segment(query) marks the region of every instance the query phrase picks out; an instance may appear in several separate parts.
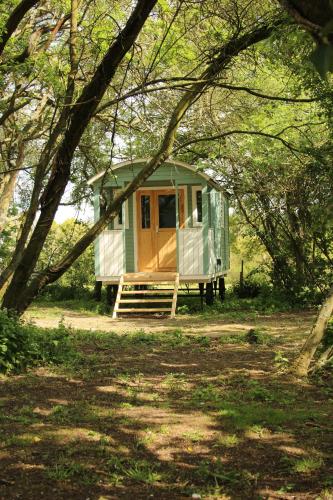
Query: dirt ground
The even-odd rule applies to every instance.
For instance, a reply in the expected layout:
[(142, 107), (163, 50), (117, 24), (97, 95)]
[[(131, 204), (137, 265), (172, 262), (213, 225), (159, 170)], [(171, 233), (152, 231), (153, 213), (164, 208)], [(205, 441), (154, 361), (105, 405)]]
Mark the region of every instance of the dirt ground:
[(259, 315), (241, 320), (229, 318), (221, 315), (212, 315), (209, 319), (198, 315), (177, 315), (175, 319), (153, 317), (125, 317), (113, 320), (110, 316), (86, 314), (66, 309), (56, 310), (45, 308), (33, 308), (26, 313), (25, 318), (30, 320), (38, 326), (48, 328), (57, 327), (60, 321), (73, 328), (86, 330), (112, 332), (119, 334), (144, 330), (152, 333), (156, 333), (171, 329), (180, 329), (185, 335), (202, 335), (213, 337), (247, 332), (251, 328), (257, 328), (262, 329), (276, 336), (289, 336), (294, 340), (298, 338), (302, 339), (310, 330), (314, 317), (314, 312), (284, 313), (278, 313), (270, 315)]
[[(76, 499), (80, 500), (133, 499), (270, 499), (333, 500), (333, 394), (332, 379), (321, 377), (305, 382), (292, 380), (282, 371), (297, 351), (312, 322), (312, 313), (277, 314), (238, 321), (217, 316), (209, 319), (179, 315), (175, 321), (157, 319), (113, 320), (108, 317), (88, 315), (64, 311), (58, 316), (33, 312), (29, 314), (39, 326), (56, 326), (63, 314), (65, 324), (87, 331), (73, 334), (80, 357), (58, 367), (43, 367), (0, 380), (0, 499)], [(261, 328), (269, 337), (262, 345), (244, 342), (244, 333), (251, 327)]]

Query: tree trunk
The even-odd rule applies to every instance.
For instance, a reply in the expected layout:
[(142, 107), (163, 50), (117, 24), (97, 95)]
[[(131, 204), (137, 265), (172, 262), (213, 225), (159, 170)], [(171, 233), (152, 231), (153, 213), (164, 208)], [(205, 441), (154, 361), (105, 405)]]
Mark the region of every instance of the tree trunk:
[(327, 297), (320, 308), (319, 312), (310, 334), (307, 339), (293, 365), (292, 372), (297, 376), (303, 377), (308, 374), (310, 365), (314, 355), (323, 338), (327, 324), (333, 312), (333, 286), (331, 286)]
[(2, 186), (1, 185), (0, 200), (0, 234), (5, 228), (7, 221), (8, 216), (8, 212), (13, 196), (15, 188), (18, 171), (12, 171), (5, 175), (1, 182)]
[(0, 233), (3, 231), (6, 225), (8, 217), (8, 213), (14, 194), (16, 183), (17, 178), (19, 170), (22, 166), (24, 158), (24, 148), (25, 150), (24, 142), (19, 138), (17, 148), (17, 157), (15, 163), (8, 162), (9, 167), (9, 171), (4, 176), (1, 182), (0, 189)]

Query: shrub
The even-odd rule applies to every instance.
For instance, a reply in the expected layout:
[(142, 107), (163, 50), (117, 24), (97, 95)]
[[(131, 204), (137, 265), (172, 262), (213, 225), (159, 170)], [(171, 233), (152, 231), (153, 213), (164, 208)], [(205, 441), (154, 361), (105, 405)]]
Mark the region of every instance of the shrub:
[(258, 296), (261, 290), (261, 285), (257, 282), (253, 280), (250, 278), (245, 278), (247, 279), (244, 279), (242, 285), (239, 281), (238, 283), (234, 285), (233, 291), (237, 297), (242, 298), (253, 298)]
[(46, 287), (42, 292), (40, 296), (43, 300), (57, 301), (76, 300), (74, 299), (91, 298), (91, 293), (87, 289), (83, 287), (69, 286), (64, 286), (58, 283), (56, 283)]
[(18, 320), (12, 317), (8, 316), (6, 312), (0, 309), (0, 369), (4, 374), (23, 366), (28, 350), (28, 340), (24, 330), (18, 321)]
[(72, 338), (68, 329), (61, 323), (58, 328), (49, 330), (41, 329), (26, 323), (13, 316), (9, 316), (6, 311), (0, 309), (0, 372), (6, 374), (23, 370), (30, 366), (49, 363), (58, 364), (74, 358), (79, 357), (79, 355), (74, 348)]
[(269, 336), (263, 332), (259, 330), (255, 329), (251, 329), (245, 334), (244, 338), (247, 343), (253, 344), (257, 344), (261, 345), (265, 344), (270, 343), (271, 340)]

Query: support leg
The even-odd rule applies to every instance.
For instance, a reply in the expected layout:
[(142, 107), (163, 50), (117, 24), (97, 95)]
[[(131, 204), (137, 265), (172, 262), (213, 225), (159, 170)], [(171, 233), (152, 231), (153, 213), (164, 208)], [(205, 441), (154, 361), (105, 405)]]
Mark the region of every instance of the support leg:
[(204, 283), (199, 283), (200, 298), (201, 304), (201, 310), (203, 310), (204, 293)]
[(213, 283), (211, 282), (207, 283), (206, 284), (206, 304), (210, 306), (211, 305), (213, 305), (214, 301), (214, 296)]
[(112, 285), (112, 290), (113, 288), (112, 292), (113, 298), (113, 304), (115, 301), (117, 296), (119, 285)]
[(94, 287), (94, 291), (93, 296), (94, 300), (98, 301), (99, 302), (101, 301), (102, 283), (101, 281), (95, 281)]
[(219, 296), (221, 301), (224, 301), (225, 299), (225, 289), (226, 291), (225, 285), (225, 281), (224, 277), (220, 277), (222, 278), (219, 278)]
[(113, 297), (113, 285), (107, 285), (106, 288), (106, 301), (109, 306), (112, 306), (114, 302)]
[(214, 297), (216, 297), (217, 293), (217, 281), (216, 279), (213, 283), (214, 291)]

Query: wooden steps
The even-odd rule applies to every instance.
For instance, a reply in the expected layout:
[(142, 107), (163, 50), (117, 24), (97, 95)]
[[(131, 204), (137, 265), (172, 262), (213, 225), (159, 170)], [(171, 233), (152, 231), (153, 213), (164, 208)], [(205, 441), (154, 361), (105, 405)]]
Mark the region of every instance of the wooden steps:
[[(118, 290), (112, 318), (117, 318), (118, 313), (139, 313), (148, 312), (152, 313), (169, 312), (171, 319), (175, 317), (177, 298), (179, 283), (179, 273), (174, 273), (161, 272), (157, 273), (129, 273), (123, 274), (120, 278)], [(153, 285), (157, 286), (166, 284), (171, 285), (170, 290), (150, 290), (130, 290), (126, 287), (131, 287), (139, 285)], [(137, 295), (156, 295), (154, 296), (162, 295), (164, 298), (137, 298)], [(163, 307), (149, 307), (151, 303), (161, 304)], [(134, 307), (121, 307), (122, 304), (133, 304)], [(147, 304), (148, 307), (136, 307), (135, 304)], [(170, 307), (165, 307), (166, 302), (170, 304)], [(171, 295), (167, 299), (165, 295)], [(123, 298), (124, 294), (128, 298)], [(129, 298), (130, 294), (134, 297)]]

